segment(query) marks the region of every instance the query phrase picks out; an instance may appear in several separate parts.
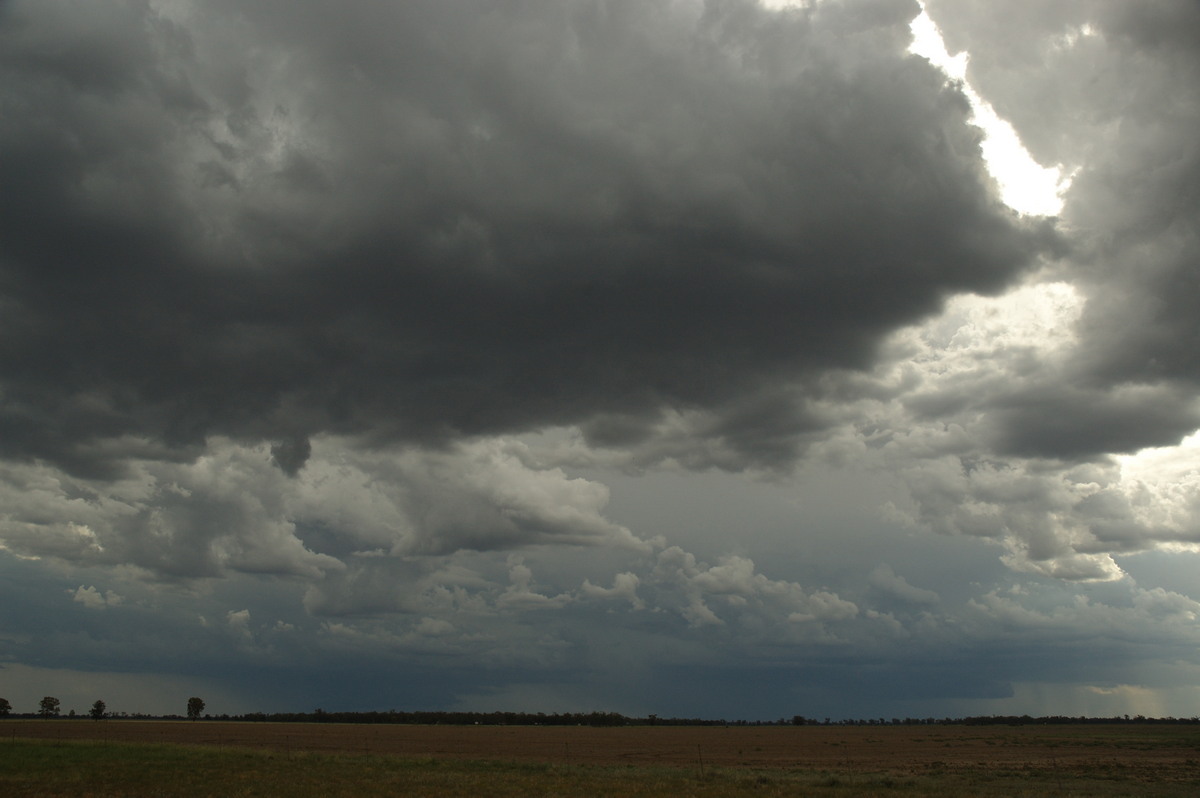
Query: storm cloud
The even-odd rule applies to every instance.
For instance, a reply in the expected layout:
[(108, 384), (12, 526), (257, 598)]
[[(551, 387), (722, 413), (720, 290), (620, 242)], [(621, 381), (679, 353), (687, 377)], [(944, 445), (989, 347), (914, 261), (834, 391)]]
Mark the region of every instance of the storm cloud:
[[(1200, 382), (1197, 8), (1184, 0), (990, 3), (898, 0), (720, 0), (432, 2), (18, 1), (0, 4), (0, 567), (0, 602), (17, 609), (0, 624), (0, 677), (40, 695), (153, 674), (161, 696), (196, 682), (235, 710), (402, 706), (748, 716), (1036, 711), (1055, 685), (1087, 712), (1148, 712), (1170, 699), (1197, 708), (1196, 598), (1187, 565), (1200, 549)], [(1009, 207), (980, 104), (986, 100), (1040, 167), (1059, 175), (1059, 213), (1047, 217)], [(912, 21), (926, 11), (964, 67), (958, 79), (915, 50)]]
[[(911, 2), (834, 5), (780, 17), (748, 3), (506, 4), (485, 10), (468, 3), (230, 5), (221, 11), (128, 3), (101, 12), (107, 36), (57, 4), (11, 4), (4, 13), (5, 184), (4, 445), (6, 457), (46, 460), (79, 475), (106, 476), (150, 446), (185, 459), (211, 435), (290, 442), (322, 432), (425, 444), (565, 424), (584, 424), (601, 444), (614, 439), (609, 417), (624, 418), (620, 442), (638, 442), (667, 409), (711, 413), (709, 428), (748, 464), (790, 459), (797, 450), (758, 430), (761, 402), (777, 404), (771, 427), (819, 427), (795, 397), (779, 398), (779, 388), (833, 367), (864, 367), (887, 332), (935, 311), (954, 291), (998, 291), (1027, 269), (1052, 236), (1043, 223), (1021, 221), (995, 197), (964, 97), (924, 60), (906, 52)], [(290, 472), (303, 460), (276, 458)]]

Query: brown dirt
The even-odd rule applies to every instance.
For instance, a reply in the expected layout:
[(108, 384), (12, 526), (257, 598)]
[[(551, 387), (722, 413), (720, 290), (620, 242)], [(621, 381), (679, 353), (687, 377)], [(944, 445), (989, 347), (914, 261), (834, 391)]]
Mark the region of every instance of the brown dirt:
[(0, 722), (0, 738), (83, 739), (268, 748), (283, 751), (392, 754), (413, 757), (456, 758), (583, 764), (782, 769), (921, 774), (985, 769), (995, 771), (1046, 770), (1085, 775), (1133, 778), (1200, 780), (1200, 727), (1183, 725), (1143, 726), (1067, 726), (677, 727), (433, 726), (107, 720), (11, 720)]

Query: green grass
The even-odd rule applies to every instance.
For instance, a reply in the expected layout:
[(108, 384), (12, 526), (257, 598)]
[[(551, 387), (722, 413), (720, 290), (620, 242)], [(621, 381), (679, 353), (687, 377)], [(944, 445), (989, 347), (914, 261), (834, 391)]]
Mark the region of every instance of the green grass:
[(848, 772), (721, 769), (581, 766), (402, 758), (394, 756), (291, 753), (243, 749), (92, 742), (53, 742), (15, 739), (0, 742), (0, 796), (322, 796), (468, 796), (474, 798), (493, 796), (699, 796), (722, 798), (740, 796), (946, 796), (1192, 796), (1199, 792), (1197, 783), (1157, 783), (1123, 778), (1119, 773), (1067, 776), (1038, 769), (958, 771), (914, 777)]

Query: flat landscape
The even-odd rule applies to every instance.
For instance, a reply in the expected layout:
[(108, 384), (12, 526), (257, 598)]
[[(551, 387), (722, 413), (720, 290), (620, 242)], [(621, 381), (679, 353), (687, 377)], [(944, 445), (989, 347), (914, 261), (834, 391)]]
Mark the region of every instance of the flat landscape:
[(839, 769), (916, 773), (978, 767), (1055, 767), (1068, 770), (1101, 768), (1200, 779), (1200, 725), (867, 726), (749, 726), (709, 727), (672, 726), (611, 728), (536, 726), (436, 726), (110, 720), (10, 720), (0, 725), (7, 738), (68, 739), (264, 748), (285, 751), (388, 754), (415, 757), (610, 765), (619, 764), (782, 769)]
[[(803, 777), (811, 788), (839, 789), (850, 784), (883, 784), (893, 791), (907, 784), (910, 794), (936, 794), (939, 787), (971, 785), (972, 794), (1144, 795), (1188, 795), (1200, 788), (1200, 725), (852, 726), (621, 727), (617, 728), (530, 726), (438, 726), (110, 720), (61, 720), (8, 720), (0, 723), (0, 753), (38, 740), (64, 750), (91, 739), (115, 752), (135, 744), (170, 744), (227, 753), (260, 749), (262, 761), (328, 757), (437, 763), (503, 768), (533, 766), (541, 773), (674, 773), (701, 783), (720, 773), (736, 780), (755, 775), (760, 786)], [(638, 794), (617, 788), (604, 794)], [(52, 790), (10, 794), (59, 794)]]

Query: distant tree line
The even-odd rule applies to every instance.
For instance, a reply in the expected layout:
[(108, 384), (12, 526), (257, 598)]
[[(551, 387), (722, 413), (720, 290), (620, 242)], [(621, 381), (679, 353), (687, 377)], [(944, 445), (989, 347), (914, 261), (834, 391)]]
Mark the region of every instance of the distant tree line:
[(930, 717), (922, 718), (882, 718), (833, 720), (826, 718), (822, 721), (795, 715), (792, 725), (882, 726), (941, 725), (1071, 725), (1088, 724), (1094, 725), (1135, 724), (1200, 724), (1200, 717), (1194, 716), (1185, 718), (1133, 716), (1128, 715), (1105, 717), (1075, 716), (1031, 716), (1027, 714), (1018, 716), (1010, 715), (970, 716), (958, 718), (945, 717), (941, 718)]
[(958, 718), (884, 718), (832, 720), (827, 718), (822, 721), (797, 715), (772, 721), (758, 721), (692, 718), (631, 717), (612, 712), (562, 713), (397, 711), (333, 712), (318, 709), (309, 713), (255, 713), (214, 716), (214, 719), (251, 722), (336, 723), (438, 725), (646, 726), (651, 725), (676, 726), (761, 726), (784, 725), (826, 726), (977, 725), (1091, 724), (1200, 724), (1200, 717), (1180, 718), (1150, 718), (1143, 716), (1085, 717), (1055, 716), (977, 716)]
[[(621, 726), (634, 724), (640, 721), (613, 712), (557, 713), (493, 712), (489, 713), (469, 712), (402, 711), (332, 712), (318, 709), (310, 713), (252, 713), (235, 716), (218, 716), (222, 719), (265, 722), (305, 722), (434, 725), (554, 725)], [(695, 720), (690, 722), (698, 724), (724, 722)]]
[[(632, 717), (613, 712), (564, 713), (405, 711), (368, 711), (350, 712), (317, 710), (303, 713), (249, 713), (237, 715), (204, 715), (205, 701), (193, 696), (186, 703), (186, 717), (190, 720), (209, 719), (248, 722), (385, 724), (432, 725), (500, 725), (591, 726), (596, 727), (661, 725), (666, 726), (764, 726), (768, 725), (831, 726), (990, 725), (1145, 724), (1200, 724), (1200, 718), (1153, 717), (1124, 715), (1111, 717), (1003, 715), (933, 718), (881, 718), (833, 720), (827, 717), (821, 720), (800, 715), (769, 721), (758, 721), (693, 718), (662, 718), (653, 714), (643, 717)], [(61, 710), (59, 698), (47, 696), (40, 700), (37, 713), (13, 714), (10, 701), (0, 697), (0, 718), (59, 718)], [(122, 718), (180, 720), (185, 716), (109, 712), (104, 700), (96, 700), (88, 715), (95, 720)]]
[[(0, 718), (14, 717), (19, 718), (29, 718), (36, 717), (45, 719), (61, 717), (61, 702), (56, 696), (45, 696), (39, 702), (37, 713), (13, 714), (10, 700), (0, 697)], [(89, 717), (95, 720), (102, 720), (110, 718), (166, 719), (175, 719), (181, 717), (176, 715), (157, 715), (121, 712), (109, 712), (105, 700), (95, 700), (88, 713)], [(200, 718), (206, 703), (198, 697), (191, 697), (187, 704), (187, 716), (191, 721)], [(76, 714), (74, 710), (70, 710), (68, 717), (75, 718)]]

